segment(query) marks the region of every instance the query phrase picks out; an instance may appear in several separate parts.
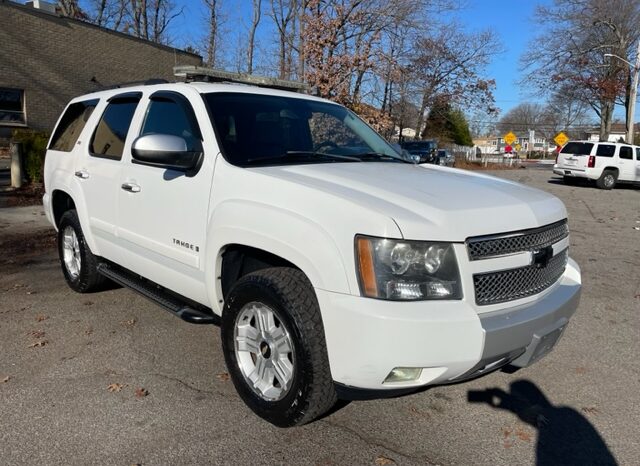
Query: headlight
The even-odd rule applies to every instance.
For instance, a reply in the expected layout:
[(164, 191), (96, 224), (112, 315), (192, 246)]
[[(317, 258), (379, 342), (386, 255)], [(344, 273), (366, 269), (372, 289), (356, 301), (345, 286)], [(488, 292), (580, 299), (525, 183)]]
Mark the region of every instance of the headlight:
[(458, 268), (453, 246), (449, 243), (396, 240), (361, 236), (355, 236), (356, 261), (361, 292), (364, 296), (390, 300), (423, 300), (462, 299), (462, 294)]

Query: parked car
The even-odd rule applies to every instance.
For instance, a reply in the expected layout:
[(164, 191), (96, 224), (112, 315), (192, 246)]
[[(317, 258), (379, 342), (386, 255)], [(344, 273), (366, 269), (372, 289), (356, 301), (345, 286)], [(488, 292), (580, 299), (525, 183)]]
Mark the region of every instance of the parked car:
[(640, 147), (623, 143), (583, 141), (571, 141), (566, 144), (557, 155), (556, 162), (553, 169), (554, 173), (563, 176), (564, 181), (568, 184), (574, 183), (576, 179), (582, 179), (595, 180), (597, 188), (606, 189), (612, 189), (618, 182), (640, 182)]
[(436, 164), (444, 166), (454, 166), (455, 158), (451, 152), (447, 149), (437, 149), (437, 160)]
[(487, 176), (409, 163), (368, 125), (343, 106), (313, 96), (247, 85), (202, 83), (174, 83), (114, 89), (74, 98), (64, 111), (49, 141), (45, 166), (44, 212), (57, 231), (59, 260), (65, 281), (80, 294), (99, 290), (107, 278), (135, 290), (187, 322), (221, 325), (222, 349), (231, 379), (241, 398), (258, 415), (279, 427), (308, 423), (329, 410), (339, 398), (384, 397), (413, 391), (428, 385), (453, 383), (477, 377), (506, 366), (525, 367), (551, 352), (578, 306), (581, 286), (580, 268), (569, 257), (569, 234), (566, 208), (559, 199), (545, 192)]
[(413, 141), (401, 143), (401, 147), (413, 156), (417, 156), (420, 157), (418, 163), (430, 163), (437, 164), (438, 160), (437, 153), (437, 143), (432, 140), (426, 140), (422, 141)]

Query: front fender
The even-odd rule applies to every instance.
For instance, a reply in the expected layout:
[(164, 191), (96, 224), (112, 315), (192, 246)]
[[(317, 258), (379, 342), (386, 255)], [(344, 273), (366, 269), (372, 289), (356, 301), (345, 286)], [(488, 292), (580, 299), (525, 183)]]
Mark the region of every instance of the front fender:
[(207, 287), (211, 303), (221, 303), (223, 298), (218, 278), (221, 272), (222, 253), (227, 245), (239, 244), (260, 249), (276, 255), (294, 264), (304, 272), (314, 287), (335, 292), (348, 294), (351, 292), (344, 259), (333, 237), (319, 224), (288, 210), (254, 201), (244, 200), (228, 200), (216, 206), (209, 220), (208, 236), (206, 242), (206, 264), (216, 264), (206, 268), (205, 276), (208, 283), (216, 283), (216, 286)]

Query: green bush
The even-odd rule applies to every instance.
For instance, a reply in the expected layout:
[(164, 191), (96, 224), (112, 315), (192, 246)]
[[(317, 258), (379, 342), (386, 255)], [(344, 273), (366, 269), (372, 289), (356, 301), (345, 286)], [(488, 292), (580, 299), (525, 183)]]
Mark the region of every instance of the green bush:
[(12, 137), (12, 142), (18, 142), (22, 143), (22, 150), (24, 163), (24, 167), (28, 180), (32, 183), (43, 183), (45, 153), (46, 155), (46, 148), (49, 137), (48, 133), (24, 129), (14, 130)]

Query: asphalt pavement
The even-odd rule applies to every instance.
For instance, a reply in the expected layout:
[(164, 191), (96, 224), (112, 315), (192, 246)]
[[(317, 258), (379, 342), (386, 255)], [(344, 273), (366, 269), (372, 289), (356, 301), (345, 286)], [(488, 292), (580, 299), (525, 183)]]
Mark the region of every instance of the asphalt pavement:
[(607, 192), (584, 186), (566, 186), (548, 170), (520, 169), (493, 173), (554, 193), (568, 205), (572, 255), (582, 267), (584, 285), (581, 305), (555, 351), (535, 365), (512, 374), (497, 372), (466, 383), (432, 388), (423, 392), (394, 399), (350, 402), (322, 419), (301, 428), (278, 429), (257, 418), (238, 398), (225, 370), (218, 327), (186, 324), (129, 290), (119, 288), (88, 295), (76, 294), (65, 285), (57, 259), (52, 234), (38, 208), (0, 209), (0, 464), (253, 464), (377, 465), (410, 464), (514, 465), (553, 464), (637, 464), (640, 457), (640, 357), (640, 188), (622, 188)]

